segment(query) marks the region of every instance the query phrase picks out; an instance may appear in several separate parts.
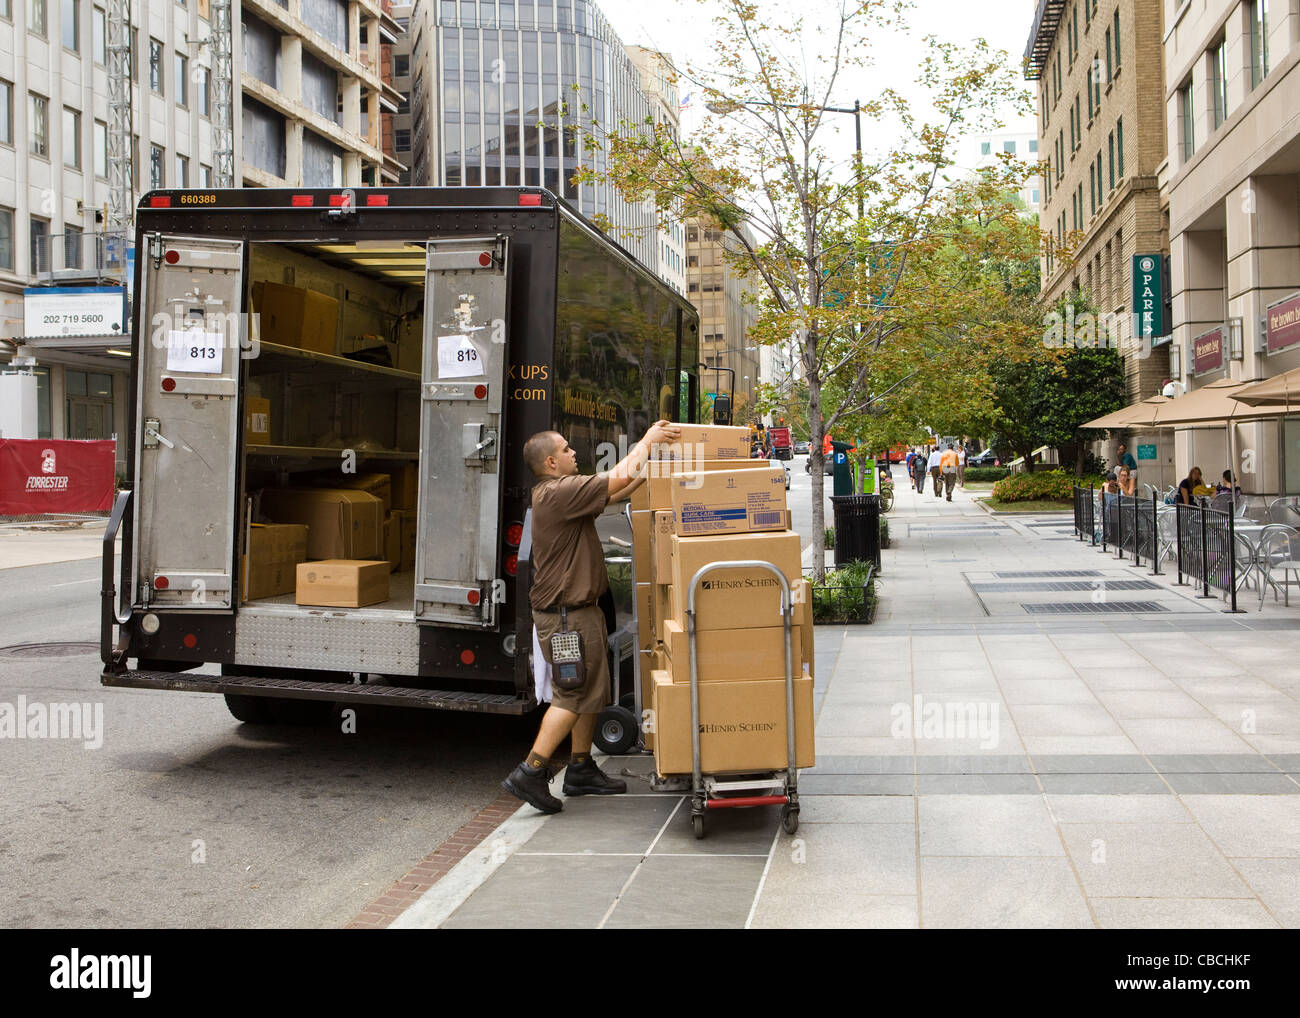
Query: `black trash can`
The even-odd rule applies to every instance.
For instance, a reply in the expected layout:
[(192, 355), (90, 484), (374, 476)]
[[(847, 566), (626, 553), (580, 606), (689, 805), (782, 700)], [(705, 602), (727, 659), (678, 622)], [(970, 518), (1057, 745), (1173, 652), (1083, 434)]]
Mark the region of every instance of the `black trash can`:
[(830, 498), (833, 504), (835, 533), (834, 564), (838, 568), (852, 561), (873, 562), (879, 571), (881, 565), (880, 532), (880, 495), (834, 495)]

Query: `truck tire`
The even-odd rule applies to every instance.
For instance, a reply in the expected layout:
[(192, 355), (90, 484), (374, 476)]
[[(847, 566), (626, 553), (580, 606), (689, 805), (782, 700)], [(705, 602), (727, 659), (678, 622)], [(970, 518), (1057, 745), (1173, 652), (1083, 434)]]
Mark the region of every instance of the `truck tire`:
[(239, 721), (251, 724), (261, 724), (270, 723), (272, 719), (268, 698), (257, 696), (250, 696), (234, 694), (225, 694), (226, 704), (231, 714)]
[(324, 724), (331, 716), (334, 705), (331, 701), (282, 698), (268, 698), (271, 718), (276, 724), (305, 727)]

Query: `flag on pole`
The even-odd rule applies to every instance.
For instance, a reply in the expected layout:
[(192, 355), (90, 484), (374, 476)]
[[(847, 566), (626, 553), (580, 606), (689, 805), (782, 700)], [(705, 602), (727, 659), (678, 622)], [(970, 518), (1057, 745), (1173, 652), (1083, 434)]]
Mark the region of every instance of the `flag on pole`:
[(691, 107), (692, 94), (688, 92), (682, 99), (679, 106), (680, 111), (685, 111)]

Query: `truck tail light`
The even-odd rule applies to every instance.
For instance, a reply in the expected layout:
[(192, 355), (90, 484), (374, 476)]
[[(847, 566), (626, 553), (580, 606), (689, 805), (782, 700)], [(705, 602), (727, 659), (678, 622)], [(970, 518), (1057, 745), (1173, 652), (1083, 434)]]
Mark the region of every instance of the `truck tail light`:
[(472, 590), (467, 593), (467, 602), (471, 605), (478, 605), (481, 599), (481, 595), (479, 591), (475, 590)]
[(506, 572), (511, 576), (516, 576), (518, 564), (518, 556), (514, 553), (507, 555), (504, 561), (504, 567)]
[(521, 193), (518, 198), (518, 206), (541, 206), (541, 195), (536, 193)]
[(314, 204), (314, 196), (310, 194), (295, 194), (291, 196), (291, 205), (294, 207), (312, 207)]
[(160, 590), (165, 590), (169, 588), (169, 579), (165, 576), (158, 576), (155, 578), (154, 585), (155, 589)]
[(505, 538), (506, 542), (510, 547), (517, 548), (520, 546), (523, 534), (523, 527), (522, 522), (512, 522), (507, 526)]
[(164, 256), (164, 260), (167, 264), (174, 265), (178, 263), (180, 259), (179, 251), (173, 249), (165, 252)]
[(460, 660), (462, 664), (471, 665), (476, 661), (476, 656), (473, 650), (469, 649), (464, 649), (460, 655)]
[(480, 400), (485, 399), (488, 391), (486, 385), (475, 385), (474, 394), (475, 398)]
[(346, 194), (337, 194), (329, 196), (329, 205), (332, 207), (351, 207), (351, 195)]
[(366, 197), (366, 206), (375, 206), (386, 207), (389, 203), (389, 194), (368, 194)]
[(182, 641), (184, 646), (188, 649), (193, 649), (197, 644), (197, 638), (194, 633), (189, 633), (184, 636)]
[(152, 196), (149, 201), (149, 208), (167, 208), (171, 207), (171, 196)]

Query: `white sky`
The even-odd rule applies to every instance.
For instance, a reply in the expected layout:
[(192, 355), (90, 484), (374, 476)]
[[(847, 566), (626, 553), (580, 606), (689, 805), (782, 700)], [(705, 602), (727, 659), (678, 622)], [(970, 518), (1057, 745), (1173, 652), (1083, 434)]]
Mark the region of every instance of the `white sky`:
[[(1012, 68), (1019, 68), (1036, 7), (1033, 0), (914, 0), (906, 34), (885, 35), (875, 40), (870, 51), (874, 65), (851, 79), (843, 79), (830, 105), (851, 106), (855, 99), (864, 99), (888, 85), (907, 96), (918, 119), (926, 120), (934, 117), (924, 90), (914, 85), (918, 57), (923, 48), (922, 39), (932, 33), (944, 41), (963, 44), (982, 36), (995, 48), (1007, 51)], [(625, 44), (637, 44), (667, 52), (680, 64), (708, 65), (712, 48), (711, 6), (695, 0), (595, 0)], [(827, 123), (837, 125), (838, 137), (831, 151), (847, 163), (853, 151), (853, 122), (849, 116), (832, 116)], [(807, 25), (816, 25), (818, 9), (837, 10), (835, 0), (794, 0)], [(1010, 109), (1003, 117), (1006, 132), (1033, 133), (1036, 129), (1033, 115), (1018, 119)], [(779, 0), (755, 0), (764, 16), (778, 21), (787, 5)], [(683, 127), (687, 133), (696, 129), (704, 113), (698, 100), (684, 116)], [(864, 120), (864, 148), (889, 146), (896, 138), (870, 138), (870, 125)], [(679, 85), (684, 95), (692, 87), (685, 81)], [(1031, 82), (1021, 80), (1032, 99)]]

